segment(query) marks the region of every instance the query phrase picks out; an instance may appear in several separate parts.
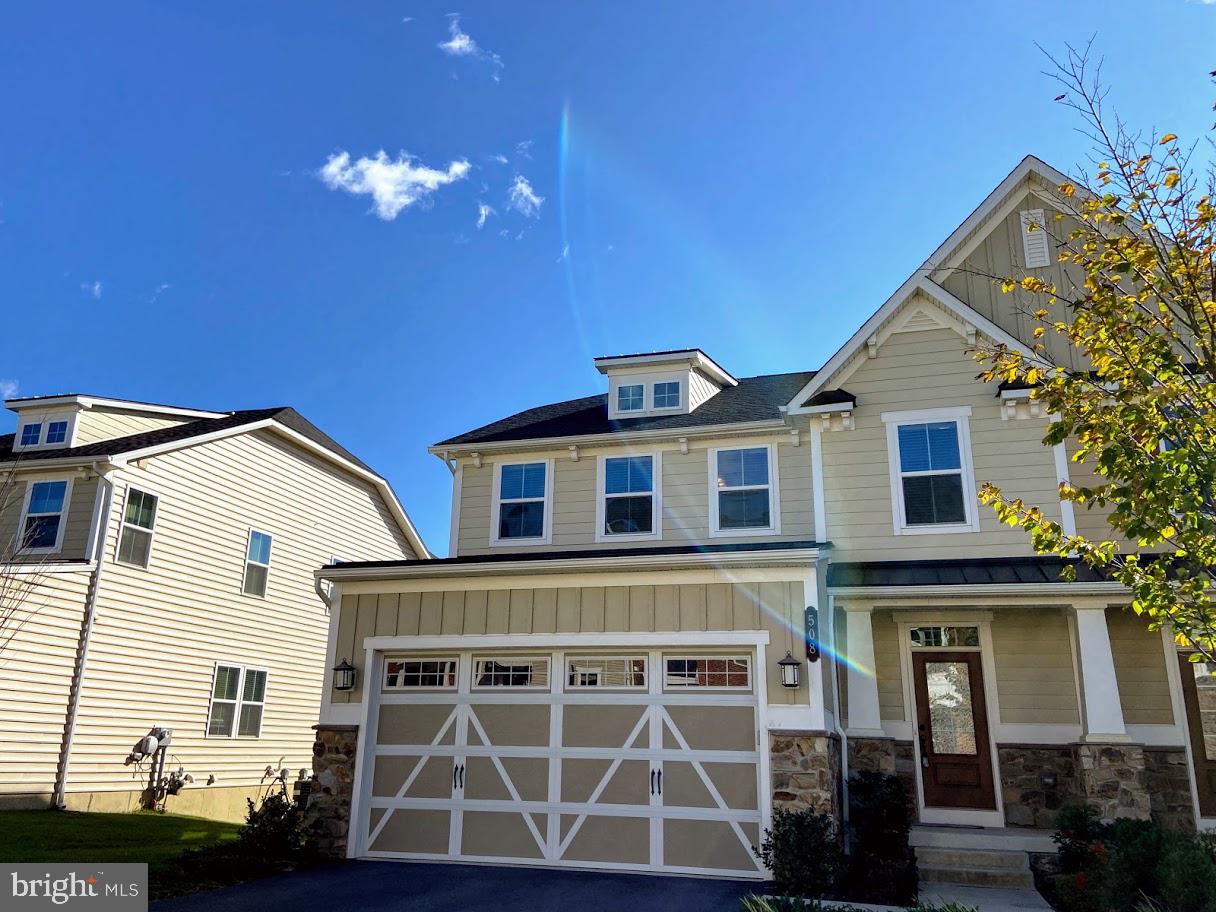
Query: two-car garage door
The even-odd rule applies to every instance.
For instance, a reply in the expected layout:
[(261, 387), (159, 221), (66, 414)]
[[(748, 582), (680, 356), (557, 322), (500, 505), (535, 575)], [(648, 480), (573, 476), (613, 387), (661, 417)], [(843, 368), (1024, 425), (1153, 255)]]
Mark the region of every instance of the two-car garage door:
[(370, 720), (368, 758), (356, 826), (357, 853), (368, 856), (699, 873), (752, 877), (763, 874), (753, 854), (761, 830), (761, 768), (754, 655), (745, 650), (707, 652), (651, 650), (632, 652), (463, 653), (385, 656), (378, 663)]

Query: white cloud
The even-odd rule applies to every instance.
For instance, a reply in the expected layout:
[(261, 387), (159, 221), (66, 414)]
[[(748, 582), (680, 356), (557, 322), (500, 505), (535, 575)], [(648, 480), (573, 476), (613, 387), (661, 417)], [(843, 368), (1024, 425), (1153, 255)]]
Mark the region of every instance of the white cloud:
[(465, 160), (452, 161), (444, 171), (417, 164), (412, 156), (402, 152), (394, 161), (381, 149), (374, 157), (361, 157), (352, 164), (350, 154), (344, 151), (331, 155), (319, 173), (320, 178), (331, 189), (344, 191), (353, 195), (368, 195), (372, 197), (376, 213), (381, 220), (392, 221), (403, 210), (429, 196), (439, 188), (462, 179), (468, 174), (471, 165)]
[(155, 304), (163, 294), (163, 293), (172, 288), (172, 285), (168, 283), (162, 283), (152, 292), (148, 300), (148, 304)]
[(403, 24), (408, 23), (414, 20), (414, 17), (410, 16), (404, 16), (401, 21)]
[(19, 390), (19, 385), (17, 379), (0, 379), (0, 400), (6, 400), (15, 397)]
[(568, 258), (570, 251), (570, 245), (566, 244), (563, 248), (561, 253), (555, 262), (559, 263)]
[(476, 223), (477, 230), (481, 230), (484, 226), (488, 217), (497, 214), (496, 210), (487, 204), (483, 203), (478, 203), (478, 217)]
[(503, 165), (507, 164), (508, 160), (506, 156), (500, 153), (490, 156), (490, 160)]
[(515, 150), (516, 154), (523, 158), (530, 159), (532, 158), (530, 151), (535, 141), (529, 139), (516, 144)]
[(536, 217), (539, 213), (540, 208), (544, 201), (544, 197), (537, 195), (527, 178), (522, 175), (517, 175), (509, 191), (508, 199), (510, 208), (514, 209), (521, 214), (528, 217)]
[(91, 296), (93, 299), (98, 300), (102, 297), (103, 289), (103, 285), (101, 281), (94, 281), (90, 283), (81, 283), (80, 287), (82, 291)]
[(493, 77), (496, 82), (500, 79), (498, 72), (504, 65), (498, 54), (488, 51), (480, 46), (473, 38), (461, 29), (459, 15), (450, 13), (449, 20), (449, 40), (440, 43), (436, 46), (449, 56), (467, 58), (484, 61), (490, 64), (494, 69)]

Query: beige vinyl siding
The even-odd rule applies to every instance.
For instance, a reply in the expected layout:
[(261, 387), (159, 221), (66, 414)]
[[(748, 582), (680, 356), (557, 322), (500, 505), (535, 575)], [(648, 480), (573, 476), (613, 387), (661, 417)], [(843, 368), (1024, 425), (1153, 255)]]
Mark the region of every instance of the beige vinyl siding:
[[(662, 476), (662, 539), (654, 541), (655, 546), (709, 541), (709, 448), (776, 445), (781, 528), (779, 536), (713, 537), (713, 542), (772, 540), (808, 540), (814, 538), (809, 443), (804, 437), (795, 447), (786, 433), (740, 439), (690, 440), (688, 454), (681, 453), (678, 445), (581, 448), (577, 463), (566, 450), (527, 454), (485, 456), (479, 468), (470, 460), (462, 461), (458, 546), (459, 555), (533, 551), (588, 547), (638, 547), (638, 542), (596, 542), (597, 463), (600, 455), (645, 454), (661, 450)], [(537, 461), (553, 458), (552, 544), (490, 546), (495, 462)]]
[[(797, 654), (802, 642), (803, 585), (799, 582), (726, 583), (653, 585), (580, 586), (573, 584), (558, 588), (516, 588), (351, 594), (343, 595), (337, 637), (337, 653), (363, 665), (363, 641), (370, 636), (537, 634), (537, 649), (545, 649), (543, 634), (563, 633), (734, 630), (767, 630), (770, 635), (767, 668), (769, 701), (774, 704), (807, 703), (808, 687), (791, 690), (782, 687), (776, 661), (788, 650)], [(332, 692), (333, 703), (360, 702), (364, 683), (360, 675), (355, 692)]]
[(691, 412), (720, 392), (719, 387), (698, 371), (694, 370), (689, 372), (689, 396), (688, 401)]
[[(45, 803), (53, 793), (56, 764), (66, 717), (67, 700), (91, 572), (79, 572), (29, 575), (32, 586), (22, 598), (15, 621), (16, 635), (0, 651), (0, 665), (7, 683), (0, 693), (0, 802), (9, 806), (21, 796)], [(10, 591), (26, 576), (6, 579), (5, 588)]]
[(61, 551), (51, 554), (41, 553), (15, 556), (19, 562), (38, 563), (50, 561), (79, 560), (85, 557), (92, 520), (97, 487), (97, 476), (76, 476), (69, 474), (40, 473), (36, 475), (17, 475), (10, 493), (0, 505), (0, 554), (7, 559), (20, 534), (19, 524), (30, 483), (37, 481), (70, 480), (72, 484), (66, 515)]
[[(1081, 286), (1083, 276), (1076, 266), (1057, 262), (1056, 243), (1052, 243), (1051, 264), (1026, 271), (1023, 265), (1024, 257), (1020, 211), (1042, 209), (1047, 225), (1047, 232), (1054, 237), (1066, 239), (1075, 223), (1069, 219), (1054, 221), (1055, 211), (1038, 196), (1023, 194), (1005, 217), (982, 227), (983, 239), (965, 258), (959, 268), (937, 280), (951, 293), (1024, 343), (1031, 344), (1036, 323), (1032, 315), (1035, 309), (1047, 306), (1042, 299), (1021, 292), (1003, 293), (991, 277), (1019, 277), (1031, 273), (1065, 291)], [(1049, 354), (1056, 362), (1075, 369), (1081, 366), (1082, 356), (1059, 335), (1049, 331), (1044, 338)], [(1052, 318), (1066, 319), (1064, 304), (1056, 304)]]
[[(214, 773), (219, 787), (257, 784), (266, 765), (308, 768), (325, 667), (328, 614), (314, 588), (312, 572), (335, 556), (350, 560), (412, 557), (378, 493), (369, 485), (264, 430), (218, 440), (153, 457), (141, 469), (125, 469), (117, 476), (86, 689), (81, 706), (68, 790), (76, 793), (139, 788), (139, 780), (122, 761), (136, 739), (158, 724), (173, 727), (173, 759), (196, 778), (195, 790)], [(268, 671), (261, 736), (255, 740), (205, 737), (215, 663), (260, 667)], [(130, 484), (160, 496), (148, 569), (114, 563), (121, 510)], [(243, 595), (242, 583), (249, 528), (271, 533), (273, 543), (266, 598)]]
[(890, 611), (873, 611), (872, 623), (875, 659), (875, 673), (877, 680), (879, 698), (880, 720), (903, 720), (905, 716), (904, 700), (898, 631), (894, 613)]
[(1009, 723), (1080, 724), (1077, 689), (1068, 619), (1063, 608), (1008, 607), (995, 610), (991, 627), (1000, 721)]
[(839, 384), (859, 398), (852, 430), (831, 430), (822, 437), (827, 530), (838, 560), (899, 560), (929, 558), (1029, 555), (1033, 553), (1027, 534), (999, 523), (991, 509), (977, 504), (980, 532), (968, 533), (894, 535), (886, 428), (881, 419), (882, 412), (966, 406), (973, 410), (968, 420), (976, 485), (993, 480), (1008, 494), (1040, 505), (1051, 519), (1060, 517), (1053, 449), (1042, 445), (1046, 419), (1002, 420), (995, 385), (977, 381), (978, 366), (968, 352), (967, 340), (949, 328), (893, 334), (878, 349), (877, 358), (865, 360)]
[(1108, 608), (1106, 615), (1121, 704), (1126, 724), (1173, 724), (1174, 720), (1167, 671), (1164, 645), (1161, 633), (1148, 631), (1146, 620), (1134, 614), (1130, 609)]
[(108, 408), (94, 408), (80, 412), (76, 432), (76, 445), (80, 446), (101, 441), (114, 439), (180, 425), (195, 419), (183, 417), (160, 416), (151, 413)]

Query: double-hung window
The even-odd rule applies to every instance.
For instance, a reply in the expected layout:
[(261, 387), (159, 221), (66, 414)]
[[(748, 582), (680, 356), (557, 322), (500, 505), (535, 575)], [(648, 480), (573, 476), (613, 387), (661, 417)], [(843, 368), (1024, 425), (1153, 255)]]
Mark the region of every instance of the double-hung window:
[(769, 446), (710, 450), (710, 535), (729, 535), (771, 533), (779, 531), (778, 525), (774, 450)]
[(229, 737), (256, 738), (260, 736), (265, 700), (267, 674), (265, 670), (249, 668), (239, 665), (217, 664), (214, 673), (212, 697), (208, 720), (207, 735), (211, 737)]
[(66, 480), (32, 482), (28, 485), (24, 513), (19, 527), (21, 537), (18, 552), (39, 552), (46, 553), (58, 551), (62, 544), (71, 484)]
[(657, 409), (678, 408), (680, 404), (680, 382), (676, 381), (654, 383), (653, 388), (653, 408)]
[(27, 423), (22, 426), (20, 438), (20, 445), (24, 447), (37, 446), (41, 443), (42, 424), (40, 423)]
[(264, 597), (266, 593), (269, 568), (271, 559), (272, 538), (270, 534), (250, 529), (247, 547), (247, 556), (242, 590), (246, 594)]
[(600, 463), (601, 497), (598, 540), (640, 537), (659, 537), (658, 498), (656, 484), (659, 463), (657, 454), (619, 457), (602, 457)]
[(501, 464), (497, 466), (494, 493), (494, 521), (492, 543), (544, 543), (549, 539), (550, 513), (549, 506), (552, 463), (547, 460), (527, 463)]
[(149, 562), (152, 540), (158, 505), (158, 496), (130, 487), (127, 492), (118, 547), (117, 560), (122, 563), (146, 568)]
[(68, 427), (68, 423), (65, 419), (48, 422), (45, 444), (56, 444), (66, 442)]
[(630, 384), (628, 385), (621, 385), (617, 387), (617, 412), (639, 411), (644, 409), (644, 384)]
[(967, 424), (968, 407), (919, 412), (885, 413), (882, 417), (887, 425), (895, 533), (975, 531), (979, 527)]

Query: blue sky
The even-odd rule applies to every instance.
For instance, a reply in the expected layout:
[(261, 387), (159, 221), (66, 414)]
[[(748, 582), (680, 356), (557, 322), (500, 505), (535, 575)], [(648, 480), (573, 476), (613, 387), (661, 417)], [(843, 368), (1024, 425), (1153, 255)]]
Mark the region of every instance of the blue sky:
[(451, 479), (426, 445), (531, 405), (603, 391), (592, 356), (699, 345), (737, 376), (817, 368), (1028, 151), (1068, 171), (1088, 150), (1043, 70), (1035, 40), (1053, 49), (1095, 35), (1118, 106), (1131, 122), (1200, 137), (1209, 127), (1216, 5), (1180, 0), (1059, 4), (1037, 2), (908, 4), (402, 3), (8, 4), (0, 20), (0, 310), (0, 392), (30, 395), (77, 391), (218, 409), (292, 405), (389, 477), (432, 549), (446, 552)]

